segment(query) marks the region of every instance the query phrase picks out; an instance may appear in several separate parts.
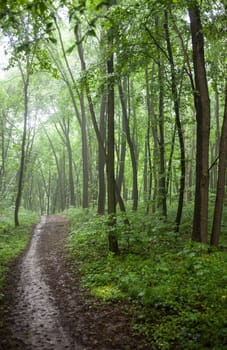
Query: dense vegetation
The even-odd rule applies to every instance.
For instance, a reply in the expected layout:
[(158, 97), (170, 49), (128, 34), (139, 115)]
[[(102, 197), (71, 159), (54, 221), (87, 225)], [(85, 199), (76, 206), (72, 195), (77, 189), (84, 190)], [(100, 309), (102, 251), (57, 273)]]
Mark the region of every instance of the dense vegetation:
[(125, 302), (125, 309), (132, 317), (132, 326), (134, 331), (145, 335), (152, 349), (225, 349), (227, 342), (226, 314), (227, 310), (227, 268), (226, 241), (222, 243), (222, 251), (203, 244), (189, 241), (190, 232), (188, 228), (191, 222), (192, 208), (187, 207), (181, 234), (175, 234), (173, 222), (166, 223), (153, 217), (148, 219), (140, 212), (130, 214), (131, 232), (120, 217), (117, 225), (119, 243), (122, 253), (119, 257), (108, 251), (106, 226), (107, 216), (98, 217), (92, 214), (72, 209), (66, 212), (72, 223), (69, 241), (70, 259), (80, 270), (82, 278), (82, 283), (92, 295), (108, 303)]
[[(72, 261), (80, 263), (83, 284), (89, 288), (92, 294), (108, 302), (124, 301), (130, 304), (135, 330), (143, 332), (156, 349), (225, 349), (227, 342), (225, 314), (226, 310), (226, 196), (227, 120), (227, 85), (226, 78), (227, 8), (225, 0), (160, 0), (93, 0), (37, 0), (8, 0), (0, 3), (0, 36), (2, 58), (0, 96), (0, 218), (1, 222), (0, 239), (4, 247), (17, 247), (17, 239), (20, 232), (17, 254), (27, 240), (19, 214), (24, 209), (46, 215), (67, 211), (73, 227), (69, 242)], [(0, 256), (12, 258), (7, 248), (0, 250)], [(13, 215), (15, 227), (5, 228), (7, 219), (12, 226)]]

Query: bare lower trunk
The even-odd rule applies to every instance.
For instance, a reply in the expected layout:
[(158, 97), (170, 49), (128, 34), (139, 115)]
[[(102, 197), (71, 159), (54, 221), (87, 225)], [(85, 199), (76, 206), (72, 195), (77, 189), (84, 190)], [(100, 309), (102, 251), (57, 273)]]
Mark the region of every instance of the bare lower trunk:
[(225, 190), (225, 178), (226, 170), (227, 148), (227, 84), (226, 82), (225, 101), (225, 107), (221, 134), (220, 145), (219, 159), (218, 172), (218, 176), (216, 194), (216, 199), (214, 213), (212, 229), (211, 240), (212, 245), (218, 246), (220, 234), (223, 205)]
[[(185, 183), (185, 171), (186, 167), (185, 162), (185, 148), (182, 128), (180, 116), (180, 97), (177, 88), (177, 82), (176, 75), (175, 66), (170, 38), (169, 29), (168, 18), (168, 14), (166, 10), (165, 15), (165, 25), (164, 25), (166, 36), (167, 48), (169, 59), (170, 66), (171, 70), (171, 84), (172, 94), (174, 101), (174, 106), (176, 126), (177, 130), (180, 148), (181, 175), (180, 182), (178, 205), (177, 213), (175, 222), (176, 224), (176, 231), (178, 231), (181, 221), (183, 206), (184, 199)], [(174, 139), (173, 142), (174, 145)]]
[[(102, 147), (99, 142), (98, 153), (98, 170), (99, 176), (98, 181), (99, 185), (98, 200), (98, 214), (103, 215), (105, 211), (106, 191), (105, 167), (106, 162), (105, 155), (103, 151)], [(102, 98), (100, 114), (100, 133), (103, 140), (105, 140), (106, 128), (105, 122), (106, 114), (106, 94), (104, 93)]]
[(196, 111), (197, 127), (196, 164), (196, 179), (195, 200), (194, 211), (193, 226), (192, 239), (200, 242), (207, 243), (208, 239), (208, 200), (209, 178), (209, 143), (210, 121), (210, 104), (208, 88), (206, 74), (204, 54), (204, 42), (199, 7), (195, 2), (189, 10), (192, 40), (193, 58), (195, 81), (194, 102)]
[[(107, 63), (108, 83), (108, 109), (107, 107), (108, 114), (107, 121), (108, 119), (107, 134), (108, 134), (107, 141), (107, 183), (108, 203), (109, 225), (109, 234), (108, 238), (109, 242), (109, 250), (116, 254), (120, 253), (119, 252), (118, 243), (115, 230), (116, 220), (116, 207), (115, 184), (115, 175), (114, 146), (114, 80), (113, 76), (114, 72), (114, 58), (112, 53), (108, 59)], [(108, 45), (111, 50), (113, 45), (111, 29), (108, 34)]]
[(19, 226), (19, 210), (21, 202), (22, 195), (23, 189), (23, 183), (25, 167), (26, 149), (27, 128), (28, 108), (28, 98), (29, 76), (29, 59), (30, 58), (26, 57), (27, 60), (26, 65), (26, 72), (24, 73), (19, 63), (19, 68), (21, 72), (23, 82), (24, 86), (24, 123), (22, 140), (21, 151), (20, 163), (19, 174), (18, 182), (17, 193), (15, 204), (14, 219), (15, 226)]
[(125, 124), (125, 126), (126, 136), (130, 152), (131, 158), (132, 167), (133, 179), (133, 210), (137, 210), (138, 204), (138, 190), (137, 169), (137, 163), (135, 150), (133, 142), (131, 137), (129, 123), (128, 115), (125, 100), (123, 89), (121, 83), (119, 85), (119, 92), (122, 108), (122, 116), (124, 120)]

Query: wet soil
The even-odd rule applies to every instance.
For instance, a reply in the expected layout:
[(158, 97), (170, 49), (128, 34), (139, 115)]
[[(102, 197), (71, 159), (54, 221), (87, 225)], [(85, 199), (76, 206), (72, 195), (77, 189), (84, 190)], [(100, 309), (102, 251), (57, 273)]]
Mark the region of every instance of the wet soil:
[(149, 350), (143, 339), (132, 335), (130, 327), (130, 318), (127, 314), (127, 306), (117, 303), (110, 305), (104, 305), (99, 301), (89, 296), (89, 292), (81, 287), (78, 266), (66, 258), (67, 252), (65, 245), (68, 232), (68, 222), (65, 216), (43, 216), (39, 224), (35, 226), (29, 246), (22, 256), (14, 264), (8, 282), (3, 318), (5, 327), (1, 330), (0, 339), (0, 350), (10, 350), (19, 349), (30, 350), (34, 349), (43, 350), (62, 350), (66, 349), (73, 350)]

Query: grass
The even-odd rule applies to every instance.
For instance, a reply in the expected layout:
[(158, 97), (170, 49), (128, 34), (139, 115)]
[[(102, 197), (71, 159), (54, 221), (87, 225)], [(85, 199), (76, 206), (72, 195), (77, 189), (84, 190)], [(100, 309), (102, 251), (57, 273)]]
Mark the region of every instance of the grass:
[[(112, 303), (120, 300), (130, 305), (130, 311), (133, 321), (133, 330), (145, 335), (152, 348), (161, 350), (180, 349), (206, 349), (221, 350), (227, 349), (227, 255), (224, 249), (216, 249), (190, 241), (191, 223), (191, 211), (189, 207), (185, 212), (180, 234), (176, 235), (172, 229), (174, 224), (138, 212), (129, 214), (131, 223), (130, 230), (124, 226), (123, 218), (119, 217), (117, 225), (117, 231), (121, 253), (119, 256), (115, 256), (108, 251), (106, 217), (101, 217), (81, 211), (70, 209), (67, 213), (71, 221), (71, 232), (69, 240), (70, 258), (75, 261), (75, 264), (79, 263), (83, 285), (89, 289), (91, 294), (105, 302)], [(222, 245), (225, 246), (225, 240), (222, 238)]]

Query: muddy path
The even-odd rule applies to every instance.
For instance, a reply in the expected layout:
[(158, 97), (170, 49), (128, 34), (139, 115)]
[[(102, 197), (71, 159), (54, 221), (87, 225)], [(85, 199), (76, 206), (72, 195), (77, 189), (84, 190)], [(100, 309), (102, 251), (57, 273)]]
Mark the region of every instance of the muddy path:
[(72, 264), (66, 257), (67, 252), (65, 246), (68, 230), (68, 223), (65, 216), (42, 216), (39, 224), (35, 226), (29, 246), (22, 256), (15, 264), (9, 277), (5, 310), (3, 315), (5, 327), (0, 336), (0, 350), (24, 349), (29, 350), (62, 350), (66, 349), (73, 350), (111, 350), (148, 349), (144, 344), (143, 339), (131, 335), (130, 328), (130, 320), (126, 314), (123, 306), (119, 304), (109, 305), (104, 305), (89, 296), (86, 290), (82, 289), (80, 285), (80, 277), (77, 266)]

